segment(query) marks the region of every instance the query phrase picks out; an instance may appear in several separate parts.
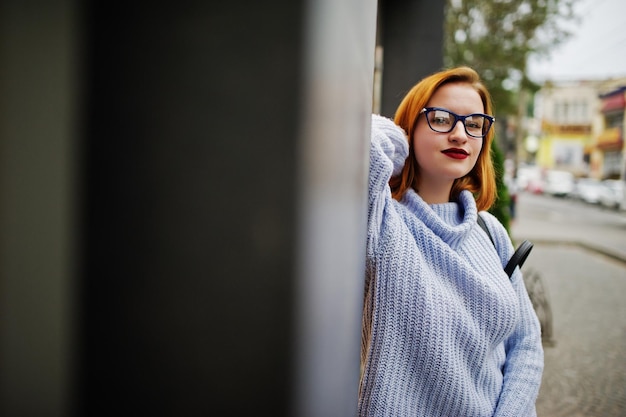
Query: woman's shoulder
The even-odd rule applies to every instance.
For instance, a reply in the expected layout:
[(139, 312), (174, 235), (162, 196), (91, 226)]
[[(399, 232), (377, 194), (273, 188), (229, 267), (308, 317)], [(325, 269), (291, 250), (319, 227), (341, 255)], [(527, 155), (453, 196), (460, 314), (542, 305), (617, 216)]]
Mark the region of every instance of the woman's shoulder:
[(482, 211), (477, 214), (483, 219), (491, 237), (494, 245), (502, 260), (508, 260), (513, 253), (513, 243), (508, 231), (504, 226), (494, 215), (487, 211)]
[(508, 233), (506, 229), (502, 223), (501, 223), (497, 217), (488, 211), (485, 210), (478, 212), (478, 216), (480, 216), (484, 221), (492, 234), (496, 234), (500, 238), (504, 237), (508, 238)]

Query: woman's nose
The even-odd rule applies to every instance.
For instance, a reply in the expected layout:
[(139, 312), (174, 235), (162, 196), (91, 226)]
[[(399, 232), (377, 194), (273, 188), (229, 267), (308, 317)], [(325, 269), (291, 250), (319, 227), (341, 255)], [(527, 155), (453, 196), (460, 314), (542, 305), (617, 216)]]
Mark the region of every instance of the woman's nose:
[(465, 141), (468, 139), (466, 129), (465, 131), (465, 126), (461, 120), (457, 121), (453, 129), (450, 133), (450, 140)]

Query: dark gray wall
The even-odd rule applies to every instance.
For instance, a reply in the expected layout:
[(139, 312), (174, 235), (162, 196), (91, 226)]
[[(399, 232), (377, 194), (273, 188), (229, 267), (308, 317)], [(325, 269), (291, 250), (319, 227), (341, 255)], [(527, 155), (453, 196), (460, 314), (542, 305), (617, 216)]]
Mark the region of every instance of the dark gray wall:
[(379, 28), (378, 43), (383, 46), (383, 62), (382, 81), (381, 114), (393, 118), (397, 107), (404, 96), (410, 88), (424, 77), (443, 68), (443, 47), (444, 9), (445, 1), (408, 0), (379, 0)]

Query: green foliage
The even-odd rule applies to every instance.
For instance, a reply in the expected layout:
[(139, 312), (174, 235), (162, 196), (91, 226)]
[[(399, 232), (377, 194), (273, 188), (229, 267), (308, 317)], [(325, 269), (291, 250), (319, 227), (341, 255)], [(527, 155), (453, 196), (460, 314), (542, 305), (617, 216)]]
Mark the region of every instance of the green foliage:
[(473, 68), (480, 74), (492, 96), (498, 114), (516, 114), (515, 91), (521, 88), (533, 91), (539, 88), (527, 76), (526, 67), (529, 54), (545, 54), (569, 37), (570, 33), (560, 27), (558, 22), (573, 18), (572, 6), (577, 0), (446, 0), (444, 43), (444, 61), (446, 67), (465, 65)]
[(494, 140), (491, 147), (492, 155), (492, 159), (496, 173), (497, 197), (496, 201), (489, 211), (492, 214), (503, 224), (509, 234), (510, 234), (510, 212), (509, 208), (510, 200), (510, 196), (504, 180), (504, 156)]

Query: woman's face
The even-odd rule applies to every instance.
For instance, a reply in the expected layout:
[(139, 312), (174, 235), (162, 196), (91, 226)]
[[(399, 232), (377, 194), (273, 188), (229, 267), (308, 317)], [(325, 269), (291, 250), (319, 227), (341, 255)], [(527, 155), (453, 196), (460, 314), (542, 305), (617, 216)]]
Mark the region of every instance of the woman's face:
[[(424, 186), (440, 186), (451, 187), (454, 180), (463, 177), (471, 171), (476, 163), (483, 144), (483, 138), (475, 138), (467, 134), (463, 121), (452, 122), (453, 126), (451, 131), (447, 133), (440, 133), (432, 130), (426, 118), (427, 114), (421, 113), (413, 135), (413, 144), (415, 157), (418, 164), (420, 177), (418, 185), (418, 189)], [(445, 109), (462, 116), (477, 113), (484, 113), (484, 107), (480, 96), (468, 83), (452, 83), (440, 87), (431, 98), (426, 107), (431, 108), (435, 107)], [(439, 130), (445, 130), (445, 113), (432, 110), (428, 115), (431, 125)], [(474, 122), (469, 119), (465, 122), (470, 130), (474, 126)]]

